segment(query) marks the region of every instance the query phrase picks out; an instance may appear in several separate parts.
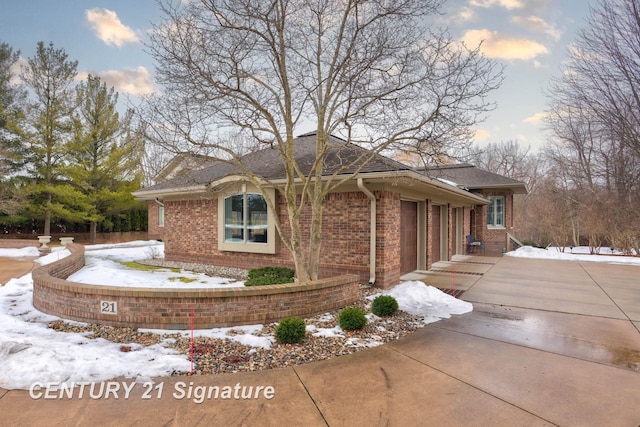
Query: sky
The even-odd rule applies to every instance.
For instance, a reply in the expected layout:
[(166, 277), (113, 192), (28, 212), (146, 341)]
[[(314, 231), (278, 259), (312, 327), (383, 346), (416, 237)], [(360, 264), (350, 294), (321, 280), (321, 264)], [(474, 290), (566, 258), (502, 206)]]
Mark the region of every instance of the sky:
[[(88, 339), (85, 333), (60, 332), (47, 327), (48, 323), (60, 319), (36, 310), (32, 305), (33, 277), (29, 274), (9, 280), (0, 290), (0, 387), (8, 389), (28, 389), (32, 383), (65, 383), (98, 382), (118, 378), (130, 378), (142, 383), (151, 381), (155, 377), (169, 376), (173, 371), (189, 372), (191, 366), (187, 356), (180, 354), (169, 347), (174, 338), (167, 338), (161, 343), (146, 347), (137, 344), (131, 345), (132, 351), (124, 352), (120, 350), (121, 344), (110, 342), (104, 339)], [(151, 252), (162, 258), (164, 253), (164, 244), (156, 241), (135, 241), (114, 245), (90, 245), (85, 247), (86, 266), (68, 279), (79, 282), (108, 285), (116, 283), (121, 286), (173, 287), (178, 286), (205, 287), (237, 286), (243, 283), (230, 283), (225, 279), (208, 277), (189, 272), (139, 271), (127, 267), (121, 263), (148, 258)], [(472, 304), (455, 298), (420, 282), (409, 281), (383, 293), (395, 296), (400, 309), (419, 317), (424, 324), (432, 323), (455, 314), (462, 314), (472, 311)], [(276, 338), (261, 334), (262, 325), (249, 325), (240, 327), (197, 330), (193, 335), (237, 341), (251, 347), (270, 348)], [(336, 337), (344, 340), (344, 346), (373, 347), (383, 343), (378, 341), (360, 342), (348, 336), (337, 326), (330, 328), (315, 326), (313, 319), (307, 319), (307, 332), (315, 336)], [(36, 247), (19, 249), (0, 248), (0, 257), (17, 257), (40, 256)], [(69, 251), (61, 247), (55, 247), (50, 254), (35, 260), (43, 266), (69, 255)], [(178, 285), (172, 277), (198, 278), (192, 282)], [(331, 321), (324, 315), (317, 319), (323, 322)], [(186, 338), (191, 331), (181, 331)], [(367, 314), (371, 323), (375, 315)], [(140, 329), (159, 333), (166, 331)]]
[[(484, 123), (479, 124), (475, 130), (475, 142), (481, 145), (517, 140), (522, 146), (536, 150), (543, 146), (549, 136), (541, 122), (547, 104), (543, 91), (548, 89), (551, 77), (558, 75), (578, 29), (584, 26), (589, 13), (589, 4), (594, 5), (596, 0), (449, 0), (443, 9), (444, 15), (435, 18), (434, 24), (446, 27), (455, 40), (474, 46), (483, 41), (482, 53), (505, 66), (505, 80), (501, 88), (492, 94), (491, 99), (497, 106)], [(123, 98), (151, 93), (158, 89), (154, 83), (154, 64), (144, 45), (148, 38), (152, 23), (157, 23), (161, 18), (160, 9), (155, 0), (30, 0), (19, 2), (5, 2), (0, 13), (0, 40), (21, 51), (22, 58), (33, 57), (38, 42), (53, 43), (56, 48), (63, 48), (69, 55), (69, 59), (78, 61), (79, 78), (84, 79), (88, 73), (99, 75), (109, 86), (114, 86)]]

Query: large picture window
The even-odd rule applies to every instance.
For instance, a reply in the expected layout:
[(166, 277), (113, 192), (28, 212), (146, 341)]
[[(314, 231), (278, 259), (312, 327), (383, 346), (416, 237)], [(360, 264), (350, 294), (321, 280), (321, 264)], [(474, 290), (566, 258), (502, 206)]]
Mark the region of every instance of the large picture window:
[(226, 242), (243, 243), (261, 243), (266, 244), (268, 241), (267, 204), (263, 196), (259, 194), (244, 193), (225, 198), (225, 206), (224, 225), (225, 231), (224, 238)]
[(277, 202), (274, 189), (266, 189), (264, 194), (258, 193), (255, 187), (243, 184), (236, 187), (234, 192), (221, 193), (218, 199), (218, 235), (217, 242), (219, 251), (226, 251), (252, 253), (274, 254), (278, 253), (279, 245), (275, 223), (277, 219), (269, 208), (268, 210), (267, 197)]
[(489, 196), (488, 198), (489, 202), (487, 214), (487, 224), (488, 228), (505, 228), (505, 200), (504, 196)]

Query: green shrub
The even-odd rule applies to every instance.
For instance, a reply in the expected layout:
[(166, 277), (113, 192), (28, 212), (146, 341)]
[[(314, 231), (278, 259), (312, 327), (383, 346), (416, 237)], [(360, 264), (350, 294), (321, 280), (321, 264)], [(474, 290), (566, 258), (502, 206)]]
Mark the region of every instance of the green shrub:
[(248, 279), (245, 283), (245, 286), (261, 286), (266, 285), (290, 283), (294, 282), (295, 270), (284, 267), (265, 267), (261, 268), (253, 269), (248, 272)]
[(398, 310), (398, 304), (397, 300), (393, 297), (389, 295), (379, 295), (373, 300), (371, 309), (373, 314), (380, 316), (390, 316), (395, 314)]
[(304, 320), (298, 317), (289, 317), (281, 320), (275, 330), (275, 336), (277, 340), (282, 343), (299, 343), (305, 338), (306, 328)]
[(365, 316), (365, 311), (359, 308), (355, 307), (348, 307), (339, 312), (339, 323), (340, 327), (344, 330), (353, 330), (362, 329), (367, 324), (367, 320)]

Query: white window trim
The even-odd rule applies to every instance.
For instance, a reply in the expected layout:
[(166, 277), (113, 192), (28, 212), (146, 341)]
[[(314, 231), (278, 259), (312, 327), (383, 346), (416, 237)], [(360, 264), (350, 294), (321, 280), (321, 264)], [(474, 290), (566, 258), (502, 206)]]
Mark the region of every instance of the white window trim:
[[(218, 249), (222, 251), (252, 253), (276, 254), (278, 250), (277, 241), (278, 241), (274, 216), (270, 209), (267, 209), (267, 243), (247, 242), (231, 242), (225, 241), (225, 199), (231, 196), (235, 195), (248, 193), (261, 194), (261, 192), (251, 186), (243, 184), (239, 191), (220, 193), (218, 197)], [(275, 190), (268, 188), (263, 196), (275, 201)]]
[[(486, 220), (488, 229), (506, 229), (506, 197), (502, 195), (497, 195), (493, 196), (489, 196), (486, 198), (490, 200), (500, 198), (503, 200), (502, 206), (503, 206), (502, 219), (503, 225), (495, 225), (495, 220), (497, 216), (495, 210), (495, 203), (490, 203), (487, 207), (487, 218)], [(489, 225), (488, 221), (488, 210), (494, 208), (494, 223)]]
[(165, 210), (164, 206), (158, 206), (158, 227), (164, 227), (165, 225)]

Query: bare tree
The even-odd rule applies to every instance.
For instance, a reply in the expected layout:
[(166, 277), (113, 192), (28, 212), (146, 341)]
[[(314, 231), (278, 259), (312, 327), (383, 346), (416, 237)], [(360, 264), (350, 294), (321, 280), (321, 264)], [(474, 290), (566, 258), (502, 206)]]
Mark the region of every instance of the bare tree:
[(562, 74), (554, 80), (549, 91), (549, 115), (548, 124), (562, 149), (556, 150), (563, 155), (554, 157), (556, 166), (564, 168), (570, 185), (567, 195), (581, 201), (583, 230), (592, 246), (605, 242), (610, 243), (615, 239), (607, 230), (617, 230), (617, 242), (628, 241), (622, 249), (628, 250), (640, 242), (640, 235), (628, 224), (629, 239), (621, 239), (623, 224), (613, 224), (610, 218), (626, 212), (640, 209), (640, 54), (640, 3), (636, 0), (607, 1), (601, 0), (596, 3), (587, 26), (579, 32), (577, 41), (572, 47), (569, 60)]
[[(233, 163), (260, 190), (271, 184), (263, 177), (256, 175), (238, 160), (246, 148), (233, 146), (225, 135), (238, 131), (264, 146), (269, 145), (278, 150), (286, 169), (286, 184), (277, 187), (287, 206), (288, 228), (287, 232), (275, 221), (283, 243), (292, 254), (299, 280), (317, 279), (321, 242), (321, 228), (324, 199), (330, 191), (359, 172), (376, 153), (398, 150), (415, 154), (425, 159), (469, 142), (470, 126), (480, 121), (493, 106), (486, 101), (486, 95), (501, 84), (502, 72), (493, 62), (483, 57), (477, 47), (470, 49), (451, 40), (448, 35), (429, 25), (429, 17), (439, 12), (443, 0), (403, 0), (395, 2), (354, 0), (201, 0), (183, 3), (165, 3), (162, 8), (167, 19), (156, 26), (149, 48), (158, 65), (157, 75), (165, 95), (149, 104), (147, 128), (153, 140), (175, 151), (197, 151), (203, 147), (222, 161)], [(367, 154), (347, 164), (328, 179), (323, 178), (323, 160), (330, 134), (341, 137), (349, 144), (356, 144), (371, 149)], [(313, 126), (317, 137), (316, 160), (309, 173), (304, 174), (293, 156), (294, 135), (306, 126)], [(311, 211), (310, 240), (305, 244), (299, 219), (306, 208)], [(269, 209), (276, 214), (275, 202), (265, 195)]]
[(476, 145), (472, 147), (465, 159), (480, 168), (505, 176), (525, 182), (530, 192), (534, 189), (537, 181), (544, 172), (544, 159), (537, 153), (532, 152), (530, 147), (524, 147), (516, 140), (491, 143), (485, 146), (480, 146)]

